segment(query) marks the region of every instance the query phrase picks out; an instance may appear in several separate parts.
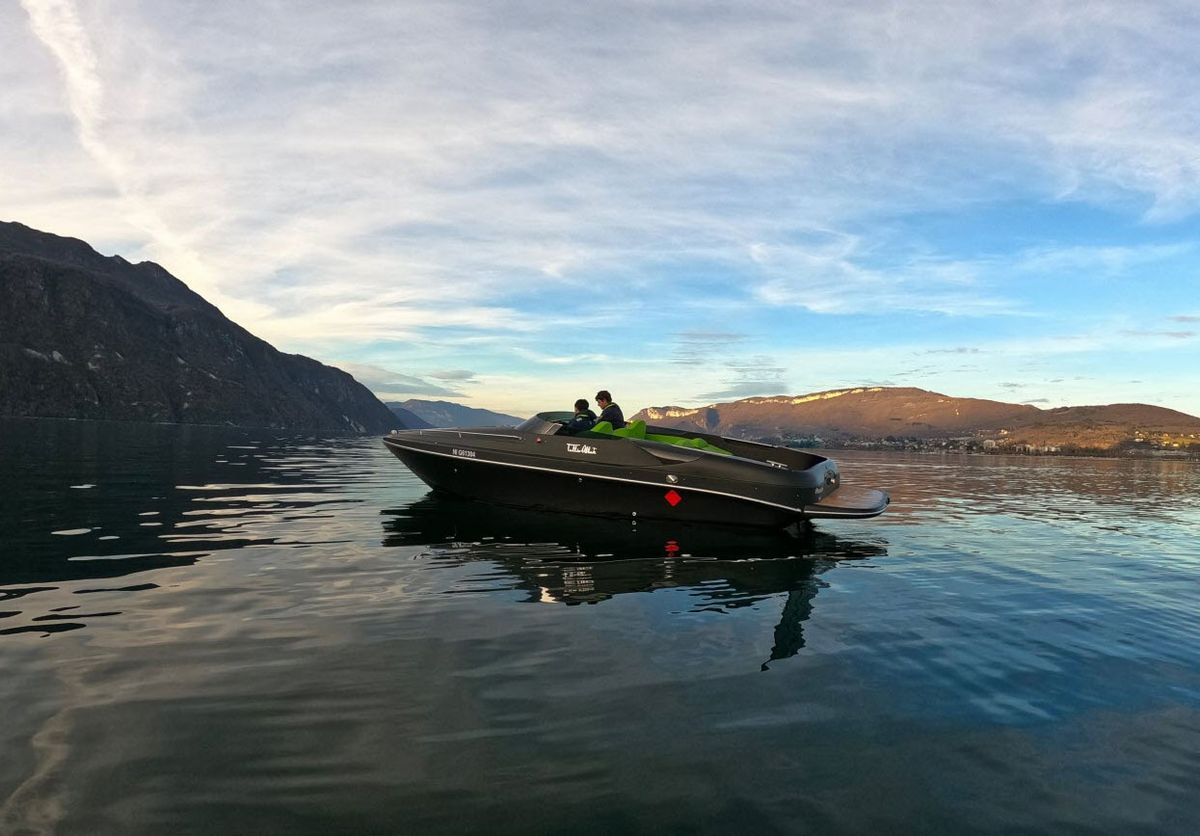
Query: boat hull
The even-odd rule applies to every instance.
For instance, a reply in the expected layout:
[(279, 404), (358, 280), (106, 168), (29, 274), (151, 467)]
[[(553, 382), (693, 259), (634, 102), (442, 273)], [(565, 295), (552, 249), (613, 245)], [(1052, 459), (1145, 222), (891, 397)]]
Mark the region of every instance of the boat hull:
[[(822, 508), (814, 485), (793, 484), (780, 472), (764, 468), (776, 482), (726, 482), (689, 471), (685, 462), (668, 475), (658, 461), (655, 468), (636, 466), (636, 458), (604, 465), (528, 455), (530, 445), (508, 440), (513, 450), (497, 451), (497, 440), (506, 436), (478, 434), (474, 446), (470, 434), (459, 435), (453, 444), (436, 439), (437, 430), (415, 435), (397, 433), (384, 439), (387, 448), (431, 488), (447, 494), (507, 506), (598, 516), (650, 519), (763, 528), (782, 528), (810, 518), (826, 516), (855, 517), (873, 516), (886, 508), (887, 496), (880, 491), (857, 504)], [(626, 442), (614, 441), (602, 452), (634, 457), (647, 455)], [(811, 481), (824, 475), (820, 471), (792, 478)], [(548, 447), (564, 443), (561, 439), (538, 439), (534, 447), (546, 440)]]
[(596, 476), (522, 469), (518, 489), (511, 467), (487, 461), (451, 459), (391, 447), (393, 453), (431, 488), (456, 496), (516, 507), (600, 516), (675, 520), (690, 522), (767, 527), (783, 527), (802, 519), (795, 511), (748, 503), (744, 499), (715, 495), (669, 485), (662, 486), (624, 482), (617, 484)]

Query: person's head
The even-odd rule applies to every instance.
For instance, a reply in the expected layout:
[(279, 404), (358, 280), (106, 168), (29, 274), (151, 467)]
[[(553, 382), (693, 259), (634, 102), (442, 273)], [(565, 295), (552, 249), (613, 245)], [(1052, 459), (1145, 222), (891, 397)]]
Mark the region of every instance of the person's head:
[(595, 397), (596, 403), (602, 408), (612, 403), (612, 398), (610, 392), (606, 390), (599, 390)]
[(574, 407), (575, 411), (579, 413), (587, 411), (589, 407), (589, 402), (585, 399), (580, 399), (575, 402)]

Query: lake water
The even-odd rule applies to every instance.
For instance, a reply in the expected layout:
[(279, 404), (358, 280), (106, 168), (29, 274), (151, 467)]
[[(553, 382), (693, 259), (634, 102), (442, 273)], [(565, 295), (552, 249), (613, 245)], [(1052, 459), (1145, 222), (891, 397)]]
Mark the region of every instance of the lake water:
[(317, 833), (1200, 833), (1200, 467), (1192, 462), (840, 453), (846, 483), (890, 489), (894, 505), (877, 521), (823, 522), (797, 538), (499, 511), (435, 498), (374, 439), (331, 439), (212, 429), (5, 421), (0, 431), (0, 834)]

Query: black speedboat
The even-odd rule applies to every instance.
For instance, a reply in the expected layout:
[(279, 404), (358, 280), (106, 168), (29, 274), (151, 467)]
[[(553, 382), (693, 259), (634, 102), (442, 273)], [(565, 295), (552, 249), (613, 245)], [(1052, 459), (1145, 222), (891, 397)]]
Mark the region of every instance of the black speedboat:
[(547, 412), (536, 415), (515, 428), (428, 429), (394, 431), (383, 439), (386, 447), (432, 488), (449, 494), (512, 506), (556, 510), (592, 515), (658, 519), (759, 527), (783, 527), (812, 518), (868, 518), (882, 513), (890, 500), (884, 491), (842, 487), (835, 461), (802, 450), (670, 428), (648, 427), (639, 420), (616, 432), (605, 422), (584, 433), (567, 434), (565, 426), (572, 413)]

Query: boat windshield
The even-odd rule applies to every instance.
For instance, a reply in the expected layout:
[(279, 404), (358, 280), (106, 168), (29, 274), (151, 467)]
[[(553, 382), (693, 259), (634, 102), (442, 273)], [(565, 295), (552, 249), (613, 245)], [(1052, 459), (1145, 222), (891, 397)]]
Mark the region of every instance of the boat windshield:
[(516, 431), (545, 435), (552, 435), (561, 431), (564, 424), (570, 421), (574, 414), (570, 412), (543, 412), (529, 418), (516, 427)]

